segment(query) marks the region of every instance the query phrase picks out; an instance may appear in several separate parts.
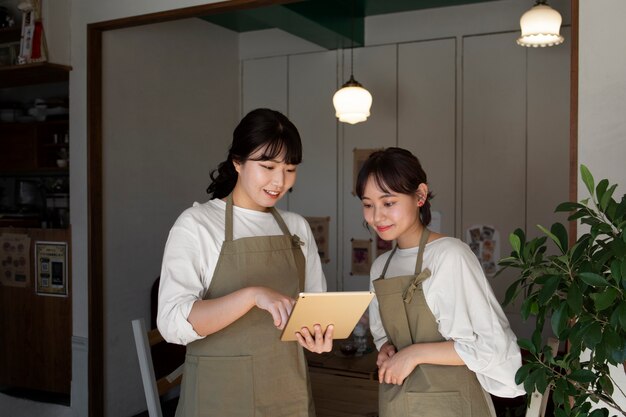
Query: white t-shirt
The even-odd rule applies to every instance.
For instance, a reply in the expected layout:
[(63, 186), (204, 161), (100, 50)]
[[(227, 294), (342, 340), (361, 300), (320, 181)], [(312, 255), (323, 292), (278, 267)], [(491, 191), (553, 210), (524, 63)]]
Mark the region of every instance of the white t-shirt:
[[(440, 334), (447, 340), (454, 340), (455, 350), (471, 371), (476, 373), (479, 381), (485, 390), (499, 397), (515, 397), (525, 393), (522, 387), (516, 384), (514, 380), (515, 374), (521, 365), (521, 354), (508, 321), (485, 276), (476, 257), (465, 243), (455, 238), (443, 237), (428, 243), (425, 248), (422, 269), (430, 269), (432, 276), (423, 282), (423, 288), (426, 301), (437, 322)], [(384, 278), (414, 274), (418, 247), (396, 250)], [(375, 297), (369, 308), (370, 326), (374, 341), (378, 349), (387, 341), (386, 335), (380, 317), (378, 301)], [(391, 252), (387, 252), (376, 259), (372, 266), (370, 275), (372, 281), (379, 278)]]
[[(203, 204), (196, 203), (181, 214), (170, 231), (164, 253), (160, 278), (157, 320), (157, 326), (166, 341), (184, 345), (202, 338), (195, 331), (187, 319), (194, 302), (203, 298), (210, 285), (225, 236), (225, 213), (226, 203), (220, 199), (213, 199)], [(305, 292), (326, 292), (326, 283), (316, 245), (308, 222), (300, 215), (279, 210), (281, 216), (292, 234), (296, 234), (305, 243), (301, 248), (306, 259)], [(282, 231), (271, 213), (246, 209), (233, 206), (233, 239), (256, 236), (283, 235)]]

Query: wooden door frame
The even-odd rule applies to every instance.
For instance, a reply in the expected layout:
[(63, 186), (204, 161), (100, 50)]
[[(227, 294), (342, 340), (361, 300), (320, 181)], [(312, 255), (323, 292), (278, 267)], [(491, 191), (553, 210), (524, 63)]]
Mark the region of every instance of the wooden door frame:
[[(102, 184), (103, 172), (102, 149), (102, 40), (104, 32), (113, 30), (221, 13), (236, 10), (241, 10), (291, 2), (290, 0), (233, 0), (95, 23), (87, 25), (87, 148), (88, 160), (87, 177), (88, 189), (88, 346), (88, 402), (89, 416), (100, 417), (104, 415), (104, 313), (103, 272), (103, 213)], [(569, 191), (570, 201), (577, 201), (578, 137), (578, 50), (579, 0), (571, 0), (572, 39), (571, 44), (570, 93), (570, 175)], [(570, 222), (570, 239), (576, 238), (576, 222)]]

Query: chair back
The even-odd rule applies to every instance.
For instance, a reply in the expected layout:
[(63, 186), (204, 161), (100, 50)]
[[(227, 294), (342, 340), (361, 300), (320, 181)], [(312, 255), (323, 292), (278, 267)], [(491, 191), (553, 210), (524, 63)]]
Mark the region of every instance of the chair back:
[(136, 319), (131, 321), (140, 368), (143, 386), (147, 404), (149, 417), (163, 417), (160, 400), (160, 396), (164, 394), (174, 387), (180, 384), (182, 380), (182, 365), (169, 374), (157, 380), (155, 374), (151, 350), (152, 346), (165, 342), (158, 329), (146, 330), (144, 319)]

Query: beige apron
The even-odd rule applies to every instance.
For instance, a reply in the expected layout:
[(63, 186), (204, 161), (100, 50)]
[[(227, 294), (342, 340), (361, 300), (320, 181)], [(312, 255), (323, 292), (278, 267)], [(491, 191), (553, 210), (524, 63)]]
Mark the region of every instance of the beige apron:
[[(222, 330), (189, 344), (187, 350), (180, 398), (176, 417), (202, 417), (206, 416), (239, 417), (314, 417), (315, 413), (309, 381), (306, 361), (301, 347), (295, 342), (280, 342), (281, 331), (274, 326), (272, 316), (266, 311), (254, 307), (242, 317)], [(210, 299), (224, 296), (244, 287), (257, 286), (268, 287), (295, 298), (304, 285), (305, 259), (300, 247), (302, 243), (296, 235), (291, 235), (283, 220), (274, 208), (270, 210), (284, 235), (249, 237), (233, 240), (233, 208), (231, 194), (226, 201), (225, 238), (211, 283), (205, 298)]]
[[(477, 380), (476, 375), (465, 366), (450, 366), (423, 364), (416, 367), (400, 386), (382, 383), (379, 389), (379, 403), (380, 417), (396, 417), (413, 416), (436, 417), (495, 417), (492, 402)], [(412, 344), (445, 341), (438, 330), (437, 322), (427, 304), (422, 287), (422, 282), (430, 277), (431, 273), (429, 269), (422, 270), (423, 254), (430, 232), (424, 228), (419, 247), (414, 275), (385, 278), (386, 271), (396, 249), (390, 254), (380, 277), (373, 282), (379, 305), (382, 322), (389, 341), (399, 350)]]

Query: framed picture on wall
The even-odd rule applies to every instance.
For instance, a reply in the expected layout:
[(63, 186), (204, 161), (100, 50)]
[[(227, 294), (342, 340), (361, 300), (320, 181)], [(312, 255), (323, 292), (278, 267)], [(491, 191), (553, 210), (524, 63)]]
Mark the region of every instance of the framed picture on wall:
[(355, 148), (353, 151), (353, 155), (354, 159), (353, 164), (353, 175), (352, 194), (356, 196), (356, 185), (358, 174), (361, 168), (370, 155), (375, 152), (383, 149), (384, 148), (368, 149), (359, 149)]
[(68, 287), (67, 270), (68, 266), (67, 257), (67, 242), (55, 242), (35, 241), (36, 291), (37, 295), (56, 296), (66, 297), (68, 294)]
[(0, 285), (16, 287), (27, 287), (30, 283), (30, 238), (27, 234), (14, 233), (4, 233), (0, 235)]
[(351, 275), (369, 275), (372, 259), (371, 253), (372, 241), (371, 239), (365, 239), (361, 240), (357, 239), (351, 239), (352, 246), (351, 261)]
[(311, 228), (318, 250), (319, 255), (322, 263), (326, 263), (330, 262), (329, 255), (328, 243), (329, 239), (329, 227), (330, 217), (305, 217)]

